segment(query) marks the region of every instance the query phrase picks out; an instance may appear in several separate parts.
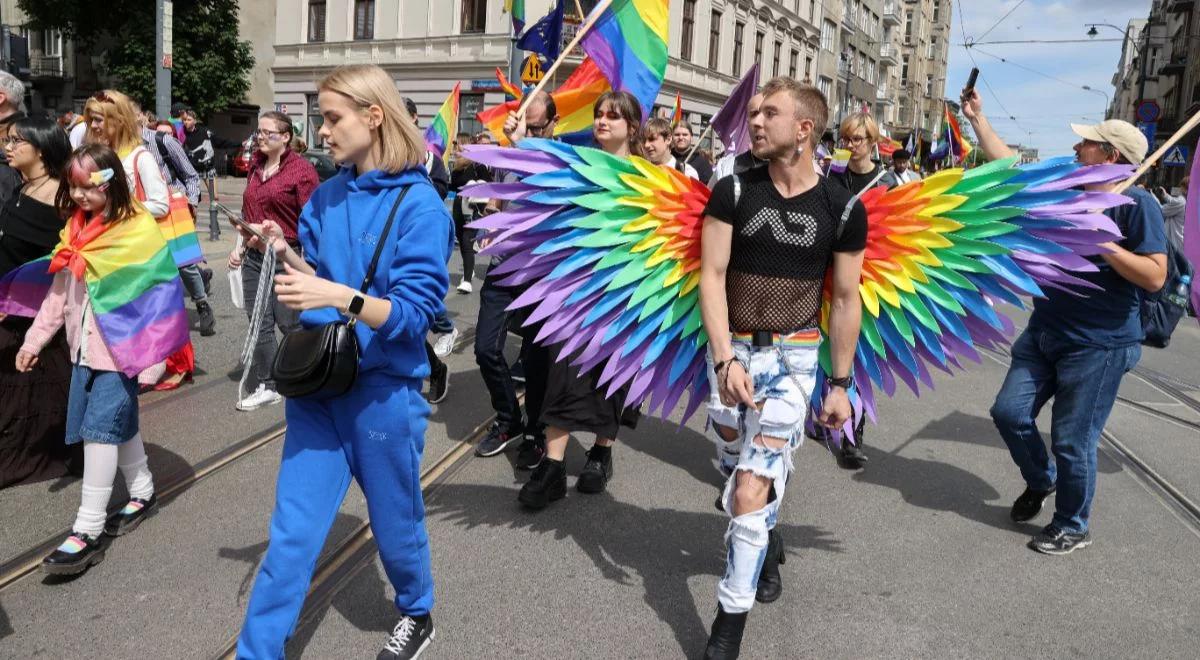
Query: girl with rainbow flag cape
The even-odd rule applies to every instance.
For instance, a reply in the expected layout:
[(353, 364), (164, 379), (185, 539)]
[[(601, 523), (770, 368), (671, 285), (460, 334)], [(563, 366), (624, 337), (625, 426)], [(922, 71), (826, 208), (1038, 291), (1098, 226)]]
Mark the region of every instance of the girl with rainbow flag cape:
[[(115, 537), (132, 531), (157, 503), (138, 422), (137, 375), (188, 343), (188, 322), (177, 268), (154, 218), (133, 200), (117, 154), (103, 145), (88, 145), (76, 151), (68, 165), (68, 184), (58, 192), (59, 209), (72, 214), (51, 255), (17, 268), (0, 281), (0, 313), (35, 317), (15, 361), (18, 371), (32, 370), (43, 347), (64, 325), (73, 363), (67, 415), (66, 444), (84, 443), (84, 472), (81, 503), (71, 534), (42, 564), (45, 573), (75, 575), (104, 559), (101, 532)], [(131, 499), (120, 512), (105, 519), (117, 467), (121, 467)]]

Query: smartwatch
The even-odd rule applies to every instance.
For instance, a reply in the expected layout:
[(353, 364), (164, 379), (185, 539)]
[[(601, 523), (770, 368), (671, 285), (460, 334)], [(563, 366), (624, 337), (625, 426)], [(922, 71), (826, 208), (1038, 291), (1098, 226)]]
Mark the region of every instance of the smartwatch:
[(832, 387), (840, 387), (848, 391), (853, 385), (853, 376), (846, 376), (839, 378), (827, 377), (826, 382)]
[(364, 296), (356, 292), (347, 306), (346, 311), (349, 315), (358, 316), (361, 312), (365, 302)]

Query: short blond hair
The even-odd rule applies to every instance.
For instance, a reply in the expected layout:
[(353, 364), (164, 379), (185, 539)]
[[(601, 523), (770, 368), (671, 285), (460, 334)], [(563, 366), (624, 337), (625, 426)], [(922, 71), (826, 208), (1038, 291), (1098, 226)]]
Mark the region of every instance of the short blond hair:
[(843, 138), (848, 137), (850, 133), (861, 128), (865, 131), (868, 141), (872, 145), (878, 143), (880, 138), (880, 134), (878, 126), (874, 119), (868, 114), (863, 112), (860, 112), (851, 114), (842, 120), (839, 130), (839, 135)]
[[(104, 121), (104, 131), (109, 137), (111, 148), (119, 154), (124, 154), (142, 144), (140, 125), (137, 118), (137, 106), (127, 95), (115, 90), (107, 89), (96, 93), (85, 102), (84, 117), (100, 116)], [(93, 141), (88, 136), (87, 141)], [(86, 135), (90, 136), (90, 129)]]
[(381, 68), (375, 65), (356, 64), (338, 67), (318, 83), (318, 90), (334, 92), (343, 96), (364, 110), (374, 105), (382, 109), (383, 121), (375, 137), (380, 147), (379, 169), (392, 173), (416, 167), (424, 163), (426, 147), (424, 138), (410, 116), (392, 78)]
[(801, 83), (790, 77), (784, 76), (778, 76), (767, 82), (763, 87), (760, 93), (764, 99), (780, 92), (786, 92), (792, 97), (796, 106), (796, 118), (801, 120), (806, 119), (813, 121), (814, 128), (810, 142), (815, 147), (829, 122), (829, 107), (825, 96), (817, 87)]

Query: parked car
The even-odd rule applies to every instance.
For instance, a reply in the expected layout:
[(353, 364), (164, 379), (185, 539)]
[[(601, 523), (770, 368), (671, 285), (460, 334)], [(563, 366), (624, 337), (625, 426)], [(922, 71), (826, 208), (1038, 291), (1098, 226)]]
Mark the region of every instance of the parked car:
[(228, 171), (232, 176), (243, 177), (247, 177), (255, 148), (253, 136), (244, 141), (239, 149), (230, 152), (229, 156)]
[(338, 165), (327, 152), (319, 151), (309, 150), (302, 153), (303, 157), (313, 165), (317, 172), (320, 181), (323, 182), (335, 175), (338, 170)]

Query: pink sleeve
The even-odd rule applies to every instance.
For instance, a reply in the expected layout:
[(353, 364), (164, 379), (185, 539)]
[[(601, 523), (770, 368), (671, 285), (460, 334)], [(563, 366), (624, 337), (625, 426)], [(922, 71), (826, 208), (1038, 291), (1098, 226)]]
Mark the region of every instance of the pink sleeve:
[(66, 288), (69, 271), (65, 269), (56, 274), (52, 284), (31, 326), (26, 333), (21, 350), (34, 354), (39, 354), (42, 349), (63, 326), (65, 318)]

